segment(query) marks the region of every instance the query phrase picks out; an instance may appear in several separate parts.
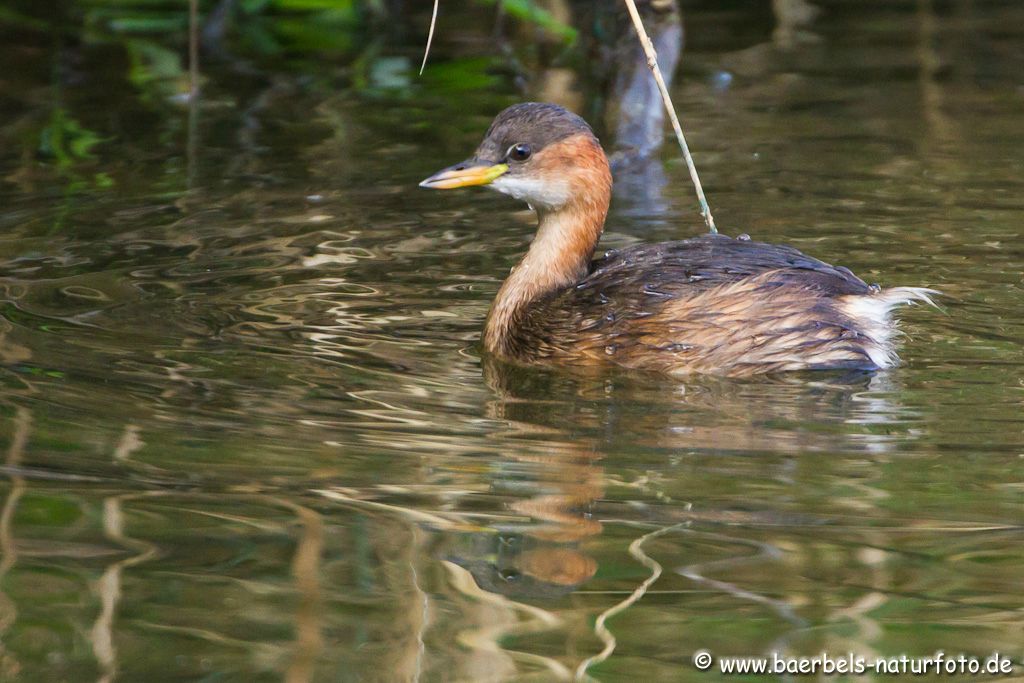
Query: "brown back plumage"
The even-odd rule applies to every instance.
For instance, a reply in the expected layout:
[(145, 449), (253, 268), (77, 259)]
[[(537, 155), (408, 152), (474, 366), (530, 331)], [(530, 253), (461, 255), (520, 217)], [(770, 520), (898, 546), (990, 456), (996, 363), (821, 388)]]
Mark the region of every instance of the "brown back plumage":
[[(593, 262), (591, 272), (574, 286), (537, 301), (525, 309), (504, 350), (506, 355), (528, 362), (547, 360), (588, 364), (609, 362), (632, 368), (677, 374), (696, 372), (741, 375), (776, 371), (827, 368), (878, 369), (892, 361), (888, 329), (871, 325), (851, 302), (874, 302), (882, 318), (897, 301), (883, 295), (844, 268), (832, 266), (789, 247), (712, 235), (688, 240), (639, 246), (615, 252)], [(906, 299), (917, 297), (917, 290), (902, 290)]]

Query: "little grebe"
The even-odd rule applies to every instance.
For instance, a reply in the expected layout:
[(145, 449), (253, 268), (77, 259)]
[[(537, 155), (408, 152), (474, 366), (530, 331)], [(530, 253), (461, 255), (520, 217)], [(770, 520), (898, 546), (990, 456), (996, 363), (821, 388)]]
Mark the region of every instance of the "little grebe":
[(506, 108), (495, 119), (473, 157), (441, 171), (420, 183), (424, 187), (442, 190), (483, 184), (528, 203), (538, 213), (539, 227), (530, 248), (501, 287), (487, 317), (483, 340), (486, 350), (513, 361), (576, 364), (613, 363), (631, 368), (678, 374), (697, 372), (739, 376), (766, 372), (817, 369), (879, 369), (893, 366), (897, 359), (891, 342), (896, 329), (889, 315), (893, 306), (918, 300), (929, 302), (933, 290), (908, 286), (883, 290), (865, 283), (846, 268), (831, 266), (789, 247), (717, 235), (627, 248), (591, 260), (602, 232), (610, 201), (612, 181), (607, 158), (589, 125), (577, 115), (553, 104), (523, 103)]

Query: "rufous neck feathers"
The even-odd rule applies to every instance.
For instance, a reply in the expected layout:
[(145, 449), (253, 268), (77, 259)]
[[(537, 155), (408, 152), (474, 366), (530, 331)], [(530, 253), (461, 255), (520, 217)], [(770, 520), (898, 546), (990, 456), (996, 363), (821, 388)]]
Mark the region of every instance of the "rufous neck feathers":
[(563, 206), (538, 208), (538, 229), (527, 253), (513, 269), (501, 287), (489, 312), (484, 332), (484, 344), (489, 351), (500, 353), (506, 349), (513, 335), (516, 325), (520, 324), (531, 303), (576, 284), (587, 274), (590, 262), (603, 230), (611, 195), (611, 177), (606, 158), (597, 141), (591, 137), (592, 144), (577, 144), (571, 168), (560, 168), (561, 177), (551, 182), (569, 182), (568, 200)]

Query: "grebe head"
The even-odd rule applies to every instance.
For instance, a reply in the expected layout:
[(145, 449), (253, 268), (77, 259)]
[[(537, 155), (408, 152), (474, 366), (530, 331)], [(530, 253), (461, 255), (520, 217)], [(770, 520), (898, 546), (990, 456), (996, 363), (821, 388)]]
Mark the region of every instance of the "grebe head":
[(596, 137), (583, 119), (554, 104), (525, 103), (508, 107), (496, 117), (474, 155), (467, 160), (438, 172), (419, 184), (424, 187), (440, 189), (485, 185), (529, 203), (538, 215), (538, 229), (527, 253), (519, 262), (502, 285), (489, 312), (483, 338), (485, 347), (489, 350), (507, 352), (513, 339), (512, 332), (532, 302), (550, 293), (572, 285), (587, 273), (591, 257), (602, 232), (611, 194), (611, 177), (607, 159)]
[(474, 155), (466, 160), (442, 170), (421, 182), (420, 187), (444, 189), (484, 185), (527, 202), (540, 213), (556, 212), (581, 203), (607, 208), (611, 180), (606, 157), (590, 127), (582, 118), (557, 105), (542, 103), (522, 103), (505, 108), (494, 120)]

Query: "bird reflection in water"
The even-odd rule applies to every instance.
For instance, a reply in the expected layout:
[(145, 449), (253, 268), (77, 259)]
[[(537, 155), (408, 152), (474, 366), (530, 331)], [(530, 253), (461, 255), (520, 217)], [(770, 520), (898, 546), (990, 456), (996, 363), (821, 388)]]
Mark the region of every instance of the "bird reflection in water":
[[(891, 377), (866, 373), (834, 373), (817, 377), (781, 376), (751, 382), (710, 379), (671, 385), (672, 400), (666, 401), (666, 386), (658, 379), (629, 375), (599, 376), (538, 372), (486, 357), (484, 365), (487, 382), (496, 395), (488, 406), (488, 418), (507, 421), (510, 431), (493, 437), (522, 446), (508, 449), (502, 459), (492, 461), (490, 491), (511, 515), (485, 527), (453, 532), (443, 556), (469, 570), (481, 589), (517, 599), (554, 599), (578, 590), (598, 573), (596, 554), (605, 524), (641, 525), (653, 529), (683, 522), (760, 526), (787, 522), (768, 510), (763, 512), (695, 507), (659, 495), (657, 483), (647, 484), (645, 493), (659, 498), (659, 505), (630, 504), (604, 495), (608, 487), (632, 487), (636, 484), (606, 473), (601, 463), (606, 454), (622, 454), (629, 433), (657, 434), (656, 442), (644, 444), (676, 455), (790, 453), (793, 457), (837, 448), (835, 434), (799, 429), (806, 422), (846, 424), (843, 448), (879, 456), (890, 450), (893, 435), (879, 434), (873, 425), (889, 422), (898, 433), (898, 424), (912, 417), (891, 401)], [(763, 477), (783, 480), (792, 477), (792, 462), (785, 458), (762, 463)], [(638, 394), (657, 395), (657, 404), (633, 406)], [(662, 390), (651, 390), (654, 381)], [(571, 434), (564, 425), (575, 425)]]
[[(496, 397), (487, 405), (488, 418), (507, 421), (511, 431), (501, 438), (522, 443), (522, 448), (508, 451), (503, 459), (493, 464), (492, 493), (512, 500), (506, 505), (513, 518), (493, 525), (486, 530), (460, 533), (447, 558), (469, 570), (481, 589), (515, 598), (555, 598), (568, 594), (592, 578), (599, 565), (585, 547), (602, 532), (602, 524), (592, 516), (593, 506), (604, 493), (604, 478), (596, 445), (583, 438), (567, 438), (564, 430), (550, 423), (553, 416), (543, 400), (529, 399), (538, 395), (531, 382), (548, 376), (528, 373), (497, 360), (489, 359), (485, 364), (485, 376)], [(529, 393), (516, 393), (525, 387)]]

